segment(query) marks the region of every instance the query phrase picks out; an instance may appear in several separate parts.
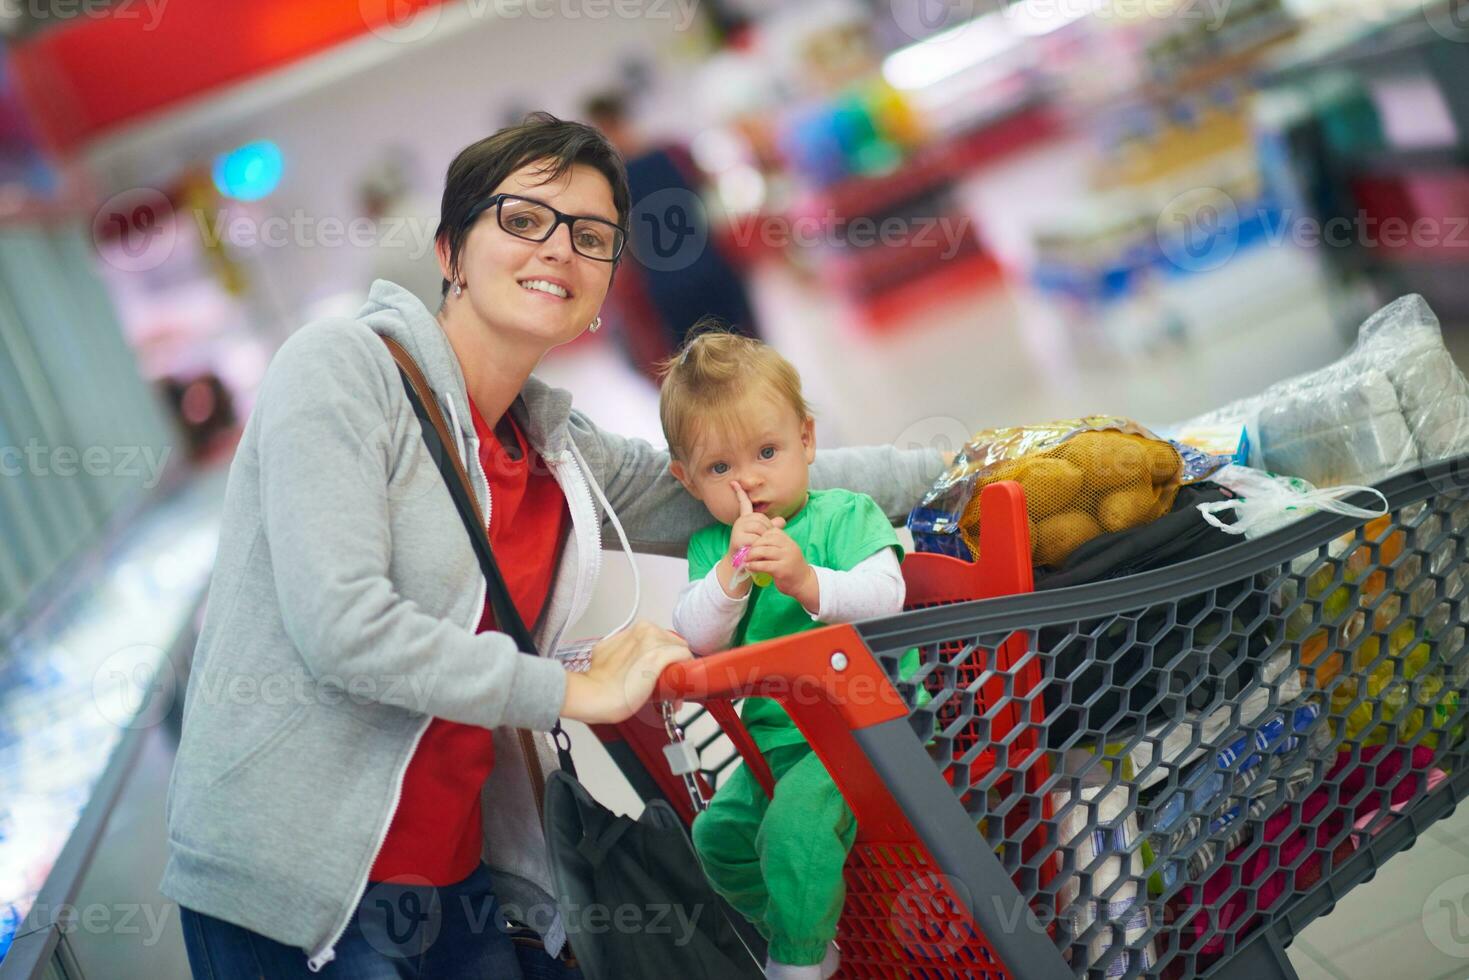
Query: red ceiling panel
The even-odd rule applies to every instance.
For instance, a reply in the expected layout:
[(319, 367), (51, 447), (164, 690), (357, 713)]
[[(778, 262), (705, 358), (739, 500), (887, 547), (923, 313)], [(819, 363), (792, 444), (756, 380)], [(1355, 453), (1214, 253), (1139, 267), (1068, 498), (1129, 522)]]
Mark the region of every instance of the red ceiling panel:
[(69, 151), (108, 130), (183, 101), (281, 67), (354, 38), (373, 28), (392, 27), (417, 11), (453, 0), (162, 0), (151, 13), (145, 0), (120, 0), (103, 16), (81, 17), (49, 29), (11, 50), (14, 76), (48, 145), (59, 151)]

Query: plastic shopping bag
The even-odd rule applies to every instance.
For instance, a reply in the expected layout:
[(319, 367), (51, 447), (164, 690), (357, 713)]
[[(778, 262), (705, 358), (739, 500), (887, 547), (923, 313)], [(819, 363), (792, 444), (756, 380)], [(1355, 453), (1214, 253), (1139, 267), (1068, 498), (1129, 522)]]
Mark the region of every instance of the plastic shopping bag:
[[(1247, 467), (1230, 465), (1215, 472), (1209, 479), (1236, 493), (1236, 499), (1199, 504), (1198, 508), (1206, 521), (1227, 533), (1244, 535), (1248, 539), (1253, 540), (1320, 510), (1366, 519), (1382, 517), (1388, 513), (1387, 499), (1375, 488), (1360, 486), (1342, 486), (1320, 489), (1297, 477), (1281, 476)], [(1343, 499), (1362, 492), (1374, 494), (1382, 501), (1381, 510), (1370, 510), (1348, 503)], [(1220, 511), (1235, 510), (1236, 523), (1227, 524), (1215, 516)]]

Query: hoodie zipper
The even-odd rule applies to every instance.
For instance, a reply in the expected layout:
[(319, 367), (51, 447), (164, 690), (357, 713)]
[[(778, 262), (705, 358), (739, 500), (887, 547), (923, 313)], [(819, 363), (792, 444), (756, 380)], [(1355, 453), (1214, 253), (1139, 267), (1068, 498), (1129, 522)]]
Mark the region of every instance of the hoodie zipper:
[(308, 969), (313, 973), (319, 972), (336, 957), (334, 949), (345, 932), (366, 890), (370, 874), (382, 847), (401, 799), (402, 787), (408, 767), (416, 753), (417, 748), (432, 719), (425, 720), (416, 733), (409, 753), (395, 776), (392, 802), (384, 820), (377, 833), (377, 840), (371, 860), (367, 864), (356, 887), (348, 912), (326, 944), (308, 958)]
[[(347, 914), (324, 947), (308, 958), (308, 969), (313, 973), (319, 972), (335, 958), (334, 948), (345, 932), (366, 890), (371, 871), (380, 853), (401, 800), (402, 787), (409, 766), (423, 737), (433, 720), (429, 717), (420, 727), (414, 738), (410, 751), (395, 776), (392, 800), (384, 821), (378, 831), (372, 858), (367, 865), (356, 888)], [(474, 618), (470, 626), (471, 630), (477, 630), (485, 603), (488, 585), (480, 575), (481, 581), (478, 601), (473, 608)], [(480, 466), (478, 470), (485, 493), (485, 518), (487, 535), (492, 509), (492, 498), (487, 476)], [(478, 440), (476, 435), (473, 443), (475, 460), (464, 459), (466, 467), (473, 467), (478, 461)], [(468, 452), (462, 452), (461, 456), (467, 456)]]
[[(319, 951), (308, 958), (308, 969), (316, 974), (335, 958), (334, 948), (348, 927), (366, 889), (371, 870), (380, 852), (401, 799), (402, 783), (416, 750), (432, 719), (427, 719), (415, 736), (412, 749), (396, 775), (392, 804), (378, 833), (372, 859), (363, 871), (347, 913), (329, 941)], [(596, 503), (593, 499), (592, 515), (595, 526), (596, 547), (592, 548), (590, 577), (578, 574), (571, 612), (580, 596), (584, 577), (596, 582), (602, 562), (601, 526)], [(561, 460), (568, 465), (585, 497), (592, 496), (591, 484), (583, 472), (581, 461), (574, 448), (561, 454)], [(485, 492), (485, 518), (487, 535), (492, 509), (492, 500), (487, 475), (480, 466), (479, 473)], [(476, 629), (485, 603), (487, 584), (482, 581), (474, 621), (469, 628)], [(523, 742), (522, 747), (527, 756), (527, 767), (539, 766), (539, 756), (530, 745)], [(478, 464), (477, 438), (476, 434), (474, 460), (464, 459), (467, 468)], [(536, 799), (537, 809), (544, 823), (543, 801)], [(609, 518), (617, 525), (616, 518), (608, 507)], [(629, 548), (627, 555), (630, 562), (635, 561)], [(638, 573), (634, 563), (633, 573), (637, 582)], [(636, 604), (632, 616), (636, 617)]]
[(477, 433), (472, 439), (470, 444), (472, 448), (473, 464), (466, 458), (465, 463), (466, 467), (478, 464), (478, 471), (485, 496), (484, 518), (485, 522), (485, 532), (488, 538), (493, 505), (492, 495), (487, 475), (482, 465), (479, 465), (479, 441)]

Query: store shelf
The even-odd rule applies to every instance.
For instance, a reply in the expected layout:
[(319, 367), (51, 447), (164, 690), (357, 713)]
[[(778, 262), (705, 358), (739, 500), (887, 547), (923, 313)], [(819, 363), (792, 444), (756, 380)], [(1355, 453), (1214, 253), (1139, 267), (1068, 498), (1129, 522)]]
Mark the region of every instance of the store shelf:
[(1405, 10), (1393, 21), (1363, 29), (1360, 25), (1365, 21), (1345, 21), (1349, 26), (1343, 31), (1328, 32), (1319, 30), (1303, 33), (1292, 47), (1280, 51), (1265, 68), (1264, 81), (1270, 84), (1300, 80), (1301, 76), (1326, 69), (1359, 70), (1415, 58), (1425, 45), (1447, 40), (1434, 31), (1424, 13), (1430, 6), (1447, 6), (1435, 0), (1428, 0), (1424, 7), (1415, 6)]
[(878, 330), (891, 329), (911, 320), (915, 310), (926, 308), (996, 286), (1004, 280), (1004, 270), (997, 260), (986, 252), (977, 250), (965, 255), (961, 255), (931, 270), (920, 278), (911, 279), (883, 291), (873, 293), (858, 301), (858, 309), (869, 326)]
[(1047, 105), (1027, 104), (968, 130), (919, 149), (895, 171), (884, 175), (850, 178), (823, 188), (816, 194), (812, 206), (818, 210), (832, 209), (839, 215), (869, 215), (878, 214), (930, 193), (998, 159), (1057, 133), (1062, 128), (1058, 115)]
[(1280, 21), (1273, 29), (1229, 50), (1218, 52), (1208, 59), (1186, 70), (1159, 79), (1146, 79), (1128, 88), (1108, 91), (1101, 98), (1073, 100), (1070, 107), (1077, 118), (1086, 118), (1095, 113), (1112, 113), (1134, 109), (1141, 105), (1165, 108), (1187, 98), (1194, 98), (1220, 86), (1237, 84), (1265, 72), (1269, 59), (1300, 35), (1298, 25), (1290, 21)]
[(0, 961), (0, 979), (33, 977), (34, 957), (50, 957), (59, 946), (53, 934), (97, 848), (99, 836), (148, 731), (181, 709), (188, 637), (204, 599), (216, 548), (226, 472), (221, 467), (160, 498), (98, 549), (93, 561), (70, 577), (49, 607), (6, 637), (6, 658), (0, 665), (0, 843), (0, 950), (11, 949)]
[(1347, 167), (1374, 176), (1420, 175), (1425, 173), (1452, 172), (1469, 173), (1469, 146), (1387, 149), (1364, 153), (1347, 163)]

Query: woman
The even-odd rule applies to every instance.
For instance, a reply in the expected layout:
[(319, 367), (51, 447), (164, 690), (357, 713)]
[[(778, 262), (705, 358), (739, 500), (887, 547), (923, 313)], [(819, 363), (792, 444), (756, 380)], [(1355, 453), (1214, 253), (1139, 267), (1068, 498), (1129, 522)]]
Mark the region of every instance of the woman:
[[(566, 939), (554, 909), (528, 765), (554, 765), (543, 736), (527, 761), (513, 730), (550, 731), (559, 716), (591, 723), (623, 721), (646, 703), (659, 672), (690, 654), (680, 637), (643, 621), (596, 644), (587, 673), (568, 675), (555, 660), (525, 655), (493, 623), (471, 545), (421, 433), (383, 338), (395, 339), (415, 358), (449, 421), (515, 603), (543, 651), (553, 651), (588, 606), (600, 571), (603, 522), (611, 522), (624, 548), (676, 555), (708, 517), (668, 474), (667, 453), (599, 429), (530, 373), (546, 352), (598, 326), (597, 314), (620, 256), (629, 199), (620, 157), (596, 129), (538, 114), (465, 148), (449, 167), (436, 239), (445, 296), (436, 315), (399, 286), (379, 279), (357, 317), (320, 320), (301, 329), (275, 355), (232, 466), (210, 599), (194, 662), (168, 808), (170, 854), (161, 889), (178, 903), (192, 967), (197, 977), (338, 977), (522, 976), (502, 923), (508, 907), (536, 928), (553, 957)], [(873, 448), (821, 454), (812, 482), (867, 491), (895, 518), (903, 515), (945, 465), (938, 452)]]

